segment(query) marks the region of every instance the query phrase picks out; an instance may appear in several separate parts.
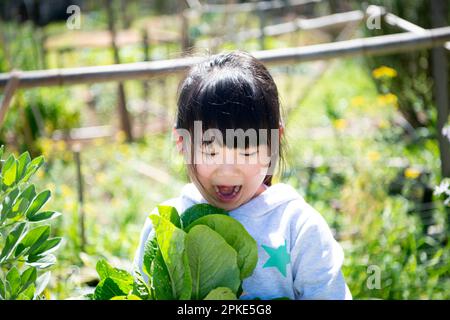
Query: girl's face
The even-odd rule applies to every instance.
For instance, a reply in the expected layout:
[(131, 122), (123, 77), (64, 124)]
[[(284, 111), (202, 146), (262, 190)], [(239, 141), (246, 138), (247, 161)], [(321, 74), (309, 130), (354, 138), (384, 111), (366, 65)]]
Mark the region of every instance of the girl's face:
[(267, 173), (270, 159), (270, 151), (267, 145), (263, 145), (251, 147), (244, 149), (234, 148), (232, 149), (212, 143), (211, 145), (197, 148), (195, 152), (196, 160), (196, 174), (192, 180), (203, 196), (210, 204), (228, 211), (235, 209), (263, 192), (265, 188), (263, 181)]

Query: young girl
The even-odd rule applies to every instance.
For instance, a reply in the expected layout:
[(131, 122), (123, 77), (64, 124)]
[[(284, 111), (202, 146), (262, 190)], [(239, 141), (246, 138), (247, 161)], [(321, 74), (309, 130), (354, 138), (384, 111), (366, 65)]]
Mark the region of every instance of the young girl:
[[(178, 110), (174, 134), (178, 149), (185, 157), (190, 183), (184, 186), (179, 197), (168, 200), (162, 204), (174, 206), (180, 214), (194, 204), (207, 203), (228, 211), (230, 216), (238, 220), (256, 241), (258, 246), (258, 263), (252, 275), (243, 281), (243, 292), (239, 299), (272, 299), (282, 297), (293, 299), (352, 299), (341, 271), (344, 256), (341, 246), (335, 241), (327, 224), (320, 214), (306, 202), (293, 187), (283, 183), (272, 184), (273, 169), (282, 156), (283, 129), (277, 88), (270, 74), (263, 64), (249, 54), (241, 51), (214, 55), (192, 67), (179, 89)], [(142, 274), (144, 243), (155, 235), (150, 219), (146, 219), (134, 263), (137, 270)], [(269, 130), (270, 134), (251, 136), (249, 132), (265, 132)], [(230, 140), (230, 129), (234, 134)], [(223, 144), (224, 135), (227, 139)]]

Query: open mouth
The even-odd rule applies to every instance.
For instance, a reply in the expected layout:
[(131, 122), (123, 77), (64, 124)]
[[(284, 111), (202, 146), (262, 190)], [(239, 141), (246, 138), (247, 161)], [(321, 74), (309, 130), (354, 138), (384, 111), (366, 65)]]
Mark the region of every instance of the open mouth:
[(221, 201), (226, 202), (230, 202), (236, 199), (238, 196), (242, 188), (242, 185), (215, 185), (214, 187), (216, 194)]

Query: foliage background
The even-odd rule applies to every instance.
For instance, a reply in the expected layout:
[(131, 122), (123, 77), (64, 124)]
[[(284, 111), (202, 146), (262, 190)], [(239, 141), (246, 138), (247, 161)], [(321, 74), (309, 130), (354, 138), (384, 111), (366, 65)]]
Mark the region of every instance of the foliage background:
[[(450, 299), (450, 294), (448, 226), (449, 207), (432, 190), (442, 182), (436, 133), (436, 114), (433, 102), (428, 50), (415, 53), (365, 58), (340, 59), (326, 62), (326, 69), (316, 82), (310, 82), (323, 66), (320, 62), (270, 67), (280, 92), (285, 119), (287, 143), (286, 170), (275, 179), (293, 185), (305, 199), (324, 216), (344, 249), (346, 257), (343, 272), (355, 299)], [(105, 258), (116, 266), (129, 269), (146, 216), (158, 203), (178, 195), (180, 188), (188, 181), (182, 161), (175, 150), (170, 131), (146, 131), (132, 144), (126, 143), (123, 132), (117, 130), (111, 138), (96, 139), (81, 148), (81, 160), (84, 188), (84, 202), (79, 202), (74, 148), (64, 141), (51, 139), (55, 131), (90, 125), (111, 125), (118, 129), (116, 83), (98, 83), (90, 86), (54, 87), (19, 91), (0, 131), (0, 142), (16, 155), (26, 150), (35, 155), (43, 154), (47, 160), (45, 167), (33, 178), (33, 182), (52, 191), (51, 208), (64, 214), (51, 226), (55, 235), (66, 238), (57, 254), (58, 262), (52, 269), (52, 278), (46, 294), (52, 299), (77, 298), (91, 291), (97, 282), (95, 266), (98, 259)], [(61, 35), (75, 41), (73, 35), (62, 20), (39, 26), (27, 21), (18, 21), (3, 19), (1, 26), (3, 41), (0, 50), (0, 72), (6, 72), (14, 68), (25, 70), (112, 64), (111, 49), (88, 48), (61, 53), (48, 52), (44, 61), (40, 52), (41, 32), (48, 37)], [(135, 125), (144, 118), (148, 123), (174, 123), (177, 87), (181, 78), (177, 76), (148, 80), (149, 91), (146, 97), (141, 81), (126, 81), (125, 86), (128, 107)], [(130, 0), (126, 12), (132, 18), (129, 27), (138, 31), (147, 23), (159, 22), (158, 27), (175, 32), (180, 29), (176, 1), (157, 1), (150, 5)], [(385, 5), (394, 13), (424, 27), (430, 27), (427, 1), (370, 1)], [(299, 31), (290, 35), (265, 38), (266, 49), (304, 45), (332, 41), (330, 34), (319, 31)], [(82, 29), (93, 31), (107, 29), (107, 16), (100, 2), (86, 1), (83, 5)], [(206, 32), (214, 31), (214, 26), (225, 25), (226, 21), (221, 15), (210, 14), (193, 19), (189, 32), (196, 42), (207, 39)], [(157, 43), (151, 47), (151, 60), (179, 57), (183, 54), (179, 43), (169, 44)], [(122, 62), (143, 61), (143, 51), (140, 45), (130, 45), (120, 49)], [(214, 51), (237, 49), (259, 50), (259, 40), (253, 39), (241, 43), (225, 42)], [(259, 27), (256, 15), (237, 15), (228, 25), (239, 28)], [(353, 36), (358, 37), (396, 32), (383, 25), (381, 30), (372, 33), (362, 24)], [(401, 125), (406, 113), (417, 120), (412, 131)], [(380, 270), (380, 288), (372, 287), (370, 270)], [(316, 7), (316, 15), (330, 13), (330, 3), (325, 1)], [(362, 8), (357, 1), (343, 1), (348, 8)], [(126, 18), (117, 19), (117, 29), (127, 27)], [(146, 101), (152, 102), (149, 112), (143, 113), (142, 104)], [(81, 236), (81, 215), (83, 211), (85, 240)], [(282, 17), (270, 17), (269, 22), (280, 23)], [(120, 13), (120, 1), (114, 1), (116, 12)], [(42, 122), (36, 119), (36, 109), (42, 117)]]

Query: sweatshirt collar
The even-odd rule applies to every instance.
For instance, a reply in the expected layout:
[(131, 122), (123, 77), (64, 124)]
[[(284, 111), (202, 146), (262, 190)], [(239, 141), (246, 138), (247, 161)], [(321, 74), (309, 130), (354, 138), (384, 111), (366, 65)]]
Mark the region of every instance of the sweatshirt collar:
[[(255, 217), (264, 215), (280, 205), (296, 199), (302, 199), (298, 192), (290, 185), (283, 183), (277, 183), (270, 186), (257, 196), (234, 210), (230, 211), (230, 215), (235, 216), (244, 216)], [(191, 202), (188, 206), (189, 207), (195, 204), (203, 203), (207, 203), (207, 202), (193, 183), (188, 183), (182, 188), (181, 197)]]

